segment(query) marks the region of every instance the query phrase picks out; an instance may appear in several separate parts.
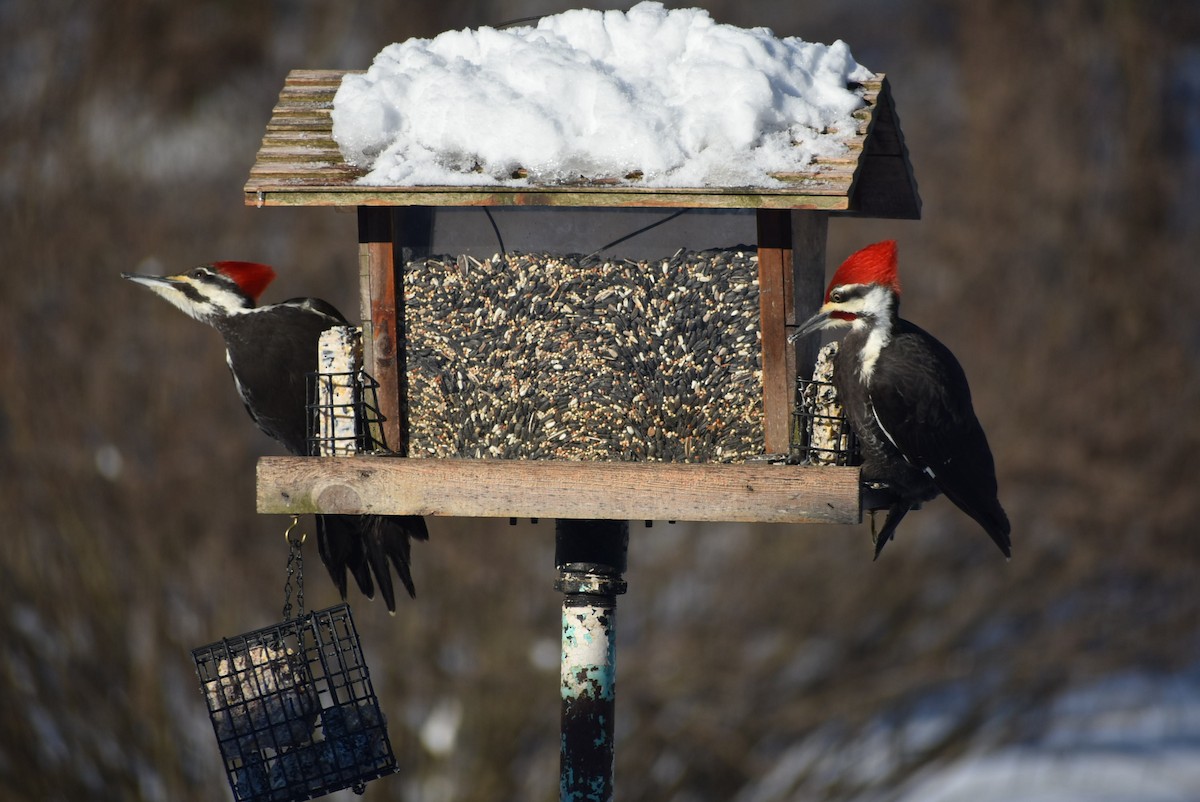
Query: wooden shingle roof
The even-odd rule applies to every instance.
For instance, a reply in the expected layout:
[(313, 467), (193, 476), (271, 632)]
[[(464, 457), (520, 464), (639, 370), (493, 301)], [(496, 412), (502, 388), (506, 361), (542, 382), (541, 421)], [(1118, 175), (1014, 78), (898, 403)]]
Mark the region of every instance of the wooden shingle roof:
[(514, 187), (425, 186), (413, 187), (368, 186), (355, 183), (366, 171), (346, 164), (332, 136), (332, 102), (346, 71), (294, 70), (287, 77), (244, 190), (247, 206), (540, 206), (742, 208), (811, 209), (873, 217), (919, 218), (920, 201), (886, 77), (881, 74), (862, 84), (866, 106), (855, 113), (858, 126), (845, 158), (815, 160), (805, 172), (775, 176), (787, 184), (781, 188), (712, 187), (682, 188), (639, 187), (636, 182), (600, 181)]

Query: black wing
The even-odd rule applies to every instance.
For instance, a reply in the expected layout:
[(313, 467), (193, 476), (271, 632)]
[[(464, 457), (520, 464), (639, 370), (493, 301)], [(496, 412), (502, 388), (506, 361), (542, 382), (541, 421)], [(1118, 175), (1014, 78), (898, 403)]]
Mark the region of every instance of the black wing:
[(297, 455), (307, 455), (307, 375), (317, 370), (317, 346), (322, 331), (346, 322), (334, 307), (318, 299), (293, 299), (286, 302), (241, 314), (235, 325), (227, 325), (222, 332), (230, 359), (230, 367), (238, 366), (233, 378), (247, 410), (259, 428)]
[(944, 345), (920, 328), (902, 319), (888, 347), (888, 359), (880, 359), (871, 380), (870, 399), (879, 424), (908, 461), (928, 473), (941, 492), (986, 530), (1006, 556), (1011, 555), (1010, 524), (999, 502), (994, 462), (985, 434), (975, 414), (966, 377), (958, 361)]

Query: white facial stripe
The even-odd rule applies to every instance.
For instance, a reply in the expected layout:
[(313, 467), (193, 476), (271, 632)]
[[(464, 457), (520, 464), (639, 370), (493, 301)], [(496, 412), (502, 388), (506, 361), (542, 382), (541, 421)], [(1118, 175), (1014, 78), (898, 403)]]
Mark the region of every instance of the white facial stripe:
[(244, 313), (252, 310), (244, 296), (219, 282), (211, 281), (196, 281), (186, 277), (179, 277), (166, 281), (143, 282), (144, 285), (192, 318), (205, 322), (214, 318)]
[(188, 294), (178, 284), (156, 281), (143, 283), (143, 285), (194, 319), (202, 320), (211, 315), (212, 310), (205, 298), (198, 298)]
[(843, 310), (857, 315), (851, 326), (858, 329), (867, 328), (869, 332), (863, 348), (860, 369), (860, 378), (865, 382), (869, 382), (881, 351), (889, 344), (891, 336), (890, 323), (893, 312), (892, 308), (894, 296), (887, 288), (877, 285), (872, 287), (861, 297), (852, 299), (842, 306)]
[(863, 317), (872, 317), (881, 318), (889, 316), (893, 297), (891, 291), (881, 285), (870, 285), (864, 290), (864, 285), (853, 284), (837, 287), (832, 294), (840, 293), (848, 297), (840, 301), (832, 300), (824, 305), (821, 311), (828, 312), (840, 311)]

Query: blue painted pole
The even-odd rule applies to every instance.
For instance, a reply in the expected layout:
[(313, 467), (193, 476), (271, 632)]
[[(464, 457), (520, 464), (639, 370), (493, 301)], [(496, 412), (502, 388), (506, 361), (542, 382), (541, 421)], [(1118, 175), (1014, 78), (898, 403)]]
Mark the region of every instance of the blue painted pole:
[(594, 521), (560, 520), (556, 521), (556, 562), (558, 570), (557, 589), (564, 594), (562, 613), (560, 802), (609, 802), (613, 799), (614, 733), (616, 650), (616, 597), (626, 591), (623, 575), (626, 567), (629, 523), (622, 521)]

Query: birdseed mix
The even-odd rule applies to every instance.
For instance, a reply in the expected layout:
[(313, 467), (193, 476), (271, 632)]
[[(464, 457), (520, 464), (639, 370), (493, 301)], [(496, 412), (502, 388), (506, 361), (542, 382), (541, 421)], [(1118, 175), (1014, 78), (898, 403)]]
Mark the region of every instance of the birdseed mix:
[(408, 451), (410, 456), (692, 462), (738, 462), (762, 452), (762, 383), (756, 250), (751, 247), (698, 252), (681, 250), (672, 257), (648, 262), (536, 253), (509, 253), (481, 261), (468, 256), (419, 259), (406, 265), (405, 296), (407, 399), (410, 425)]

